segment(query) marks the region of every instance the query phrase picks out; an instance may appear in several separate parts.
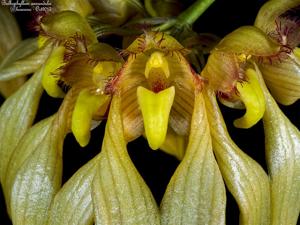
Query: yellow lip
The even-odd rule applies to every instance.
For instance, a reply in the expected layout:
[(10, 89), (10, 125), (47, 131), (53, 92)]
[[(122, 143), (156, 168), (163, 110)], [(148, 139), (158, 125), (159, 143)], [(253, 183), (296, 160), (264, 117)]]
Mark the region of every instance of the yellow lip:
[(138, 101), (142, 114), (144, 122), (145, 134), (147, 138), (149, 146), (154, 150), (158, 149), (164, 142), (166, 137), (168, 125), (169, 116), (174, 99), (175, 94), (175, 90), (174, 86), (168, 88), (158, 93), (155, 93), (141, 86), (137, 88), (137, 95)]
[(265, 111), (265, 100), (263, 92), (257, 79), (257, 75), (255, 71), (253, 69), (249, 69), (246, 71), (247, 79), (248, 77), (248, 82), (240, 83), (238, 83), (236, 87), (239, 92), (239, 97), (243, 102), (246, 108), (246, 112), (244, 116), (234, 121), (234, 125), (238, 128), (249, 128), (256, 124), (263, 116)]
[(103, 105), (109, 100), (109, 96), (103, 95), (93, 95), (88, 92), (89, 91), (84, 89), (80, 93), (77, 99), (72, 116), (72, 123), (71, 128), (74, 135), (77, 141), (80, 145), (80, 146), (84, 147), (89, 143), (91, 126), (93, 116), (99, 108)]

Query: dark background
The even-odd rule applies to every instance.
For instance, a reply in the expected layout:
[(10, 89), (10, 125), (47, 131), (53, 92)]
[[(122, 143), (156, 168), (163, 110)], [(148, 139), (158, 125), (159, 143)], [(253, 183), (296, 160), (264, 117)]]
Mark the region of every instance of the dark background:
[[(246, 1), (230, 0), (216, 0), (214, 4), (204, 13), (194, 26), (196, 31), (213, 33), (222, 37), (242, 25), (253, 25), (258, 9), (267, 1), (259, 0), (250, 0)], [(179, 163), (175, 158), (160, 151), (153, 151), (147, 146), (147, 142), (141, 137), (138, 140), (128, 144), (129, 153), (132, 160), (150, 188), (157, 202), (160, 203), (164, 192), (169, 180)], [(267, 170), (264, 158), (264, 138), (262, 122), (260, 122), (251, 129), (237, 129), (233, 127), (233, 120), (241, 116), (245, 112), (231, 109), (221, 106), (222, 111), (231, 136), (238, 146), (262, 165), (265, 170)], [(63, 183), (79, 168), (100, 151), (102, 139), (104, 131), (105, 122), (101, 126), (92, 131), (92, 142), (86, 148), (80, 148), (71, 134), (67, 136), (64, 146), (64, 166)], [(45, 94), (43, 94), (36, 121), (38, 121), (56, 112), (61, 102), (60, 100), (51, 98)], [(239, 214), (238, 208), (230, 193), (227, 193), (228, 199), (226, 224), (237, 225)], [(300, 128), (300, 100), (293, 105), (286, 107), (280, 106), (293, 124)], [(20, 25), (24, 39), (35, 34), (27, 30), (27, 25), (30, 21), (30, 14), (18, 12), (16, 16)], [(0, 225), (7, 225), (11, 224), (5, 212), (5, 207), (2, 192), (0, 194)], [(3, 102), (3, 97), (0, 102)]]

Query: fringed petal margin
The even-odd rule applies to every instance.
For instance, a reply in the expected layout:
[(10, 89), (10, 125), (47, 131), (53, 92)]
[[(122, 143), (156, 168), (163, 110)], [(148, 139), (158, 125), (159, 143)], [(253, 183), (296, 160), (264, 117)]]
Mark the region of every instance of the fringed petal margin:
[(266, 64), (260, 65), (260, 69), (263, 75), (263, 77), (274, 98), (280, 103), (284, 105), (288, 105), (292, 104), (300, 98), (300, 58), (296, 54), (292, 54), (293, 57), (290, 56), (282, 62), (273, 64), (272, 65)]
[(256, 18), (255, 22), (255, 26), (259, 28), (265, 32), (266, 33), (274, 32), (277, 28), (275, 27), (277, 26), (275, 22), (278, 17), (290, 9), (296, 7), (300, 4), (300, 0), (269, 0), (261, 7)]
[(127, 152), (121, 117), (121, 104), (119, 96), (114, 96), (112, 101), (104, 138), (103, 142), (101, 155), (98, 166), (96, 175), (94, 179), (92, 190), (93, 190), (92, 195), (94, 207), (95, 219), (95, 224), (136, 224), (150, 224), (152, 225), (159, 224), (159, 215), (158, 208), (150, 191), (134, 166)]
[(218, 105), (216, 99), (215, 93), (211, 90), (205, 89), (204, 93), (207, 112), (212, 138), (214, 152), (218, 162), (219, 167), (226, 185), (238, 203), (240, 211), (240, 225), (269, 225), (270, 219), (270, 201), (269, 180), (267, 175), (258, 163), (240, 150), (232, 140), (229, 135)]
[(188, 146), (184, 157), (174, 174), (168, 186), (162, 201), (161, 210), (161, 224), (187, 224), (191, 225), (195, 224), (220, 225), (225, 224), (225, 208), (226, 202), (225, 187), (218, 167), (213, 154), (211, 142), (211, 138), (202, 94), (198, 94), (195, 98), (195, 103)]

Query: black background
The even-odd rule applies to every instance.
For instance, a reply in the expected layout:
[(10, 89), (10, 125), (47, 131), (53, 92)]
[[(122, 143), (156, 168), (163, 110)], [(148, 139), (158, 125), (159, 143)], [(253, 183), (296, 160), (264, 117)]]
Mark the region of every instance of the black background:
[[(246, 1), (230, 0), (216, 0), (214, 4), (204, 13), (194, 26), (195, 30), (202, 32), (210, 32), (222, 37), (242, 25), (252, 25), (259, 9), (266, 1), (260, 0), (250, 0)], [(176, 159), (160, 151), (152, 151), (147, 145), (147, 143), (142, 137), (128, 145), (129, 153), (132, 160), (150, 188), (157, 202), (160, 203), (164, 192), (170, 178), (179, 163)], [(262, 122), (260, 122), (251, 129), (237, 129), (233, 127), (233, 120), (241, 116), (245, 112), (231, 109), (221, 106), (222, 111), (231, 136), (238, 146), (262, 165), (265, 170), (267, 170), (264, 158), (264, 138)], [(84, 148), (80, 148), (70, 133), (65, 140), (63, 157), (64, 161), (63, 176), (63, 183), (79, 168), (100, 151), (105, 123), (102, 123), (100, 127), (96, 128), (92, 133), (92, 140), (88, 146)], [(45, 94), (43, 94), (36, 121), (38, 121), (56, 112), (61, 102), (60, 100), (51, 98)], [(238, 224), (239, 211), (237, 206), (229, 192), (228, 197), (226, 220), (226, 224), (230, 225), (234, 225)], [(300, 100), (293, 105), (287, 107), (280, 106), (291, 122), (300, 128)], [(27, 26), (31, 19), (28, 13), (17, 12), (16, 16), (21, 27), (24, 39), (35, 34), (28, 31)], [(0, 225), (7, 225), (11, 224), (5, 212), (5, 205), (1, 192), (0, 199)], [(0, 99), (2, 103), (4, 99)]]

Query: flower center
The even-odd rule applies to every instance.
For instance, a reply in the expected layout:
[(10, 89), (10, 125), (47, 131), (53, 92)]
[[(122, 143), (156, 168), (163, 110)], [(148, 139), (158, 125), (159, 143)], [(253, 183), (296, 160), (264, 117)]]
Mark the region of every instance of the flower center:
[(157, 93), (167, 88), (168, 86), (168, 79), (170, 75), (169, 67), (168, 62), (165, 57), (164, 54), (158, 51), (154, 51), (150, 56), (150, 57), (146, 63), (145, 69), (144, 73), (150, 87), (153, 92)]

